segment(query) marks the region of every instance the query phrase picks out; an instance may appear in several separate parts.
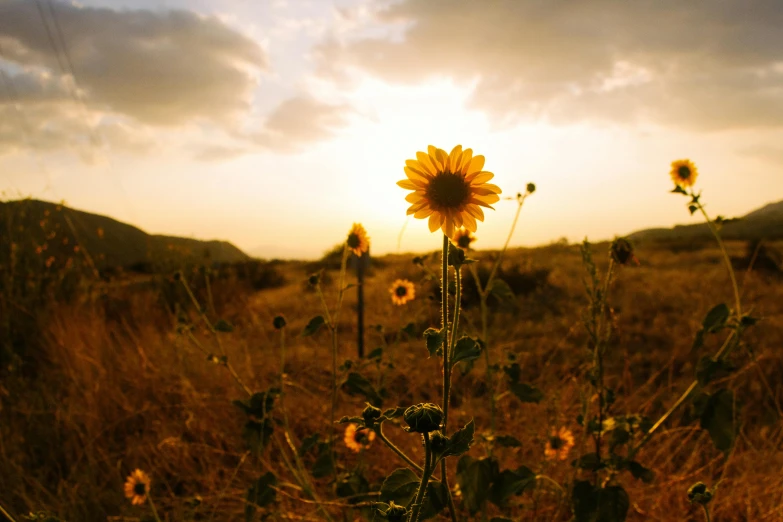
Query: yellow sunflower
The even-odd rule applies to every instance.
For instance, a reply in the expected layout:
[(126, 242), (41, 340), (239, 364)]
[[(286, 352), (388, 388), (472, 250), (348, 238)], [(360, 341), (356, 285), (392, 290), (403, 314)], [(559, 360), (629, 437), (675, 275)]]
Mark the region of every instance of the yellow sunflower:
[(484, 217), (481, 207), (494, 208), (490, 205), (499, 201), (500, 187), (487, 183), (495, 174), (483, 170), (485, 159), (482, 155), (473, 156), (471, 148), (463, 150), (459, 144), (449, 153), (430, 145), (427, 153), (417, 152), (415, 160), (411, 159), (407, 160), (404, 169), (408, 179), (397, 182), (400, 187), (415, 191), (405, 197), (411, 205), (406, 213), (420, 219), (429, 217), (429, 228), (432, 233), (441, 228), (445, 235), (451, 238), (457, 228), (464, 227), (472, 232), (476, 231), (476, 220), (483, 221)]
[(455, 232), (453, 239), (454, 244), (460, 248), (464, 250), (470, 249), (470, 244), (477, 239), (468, 229), (462, 228)]
[(357, 453), (363, 449), (367, 449), (375, 438), (375, 432), (372, 431), (365, 428), (360, 428), (355, 424), (348, 424), (344, 434), (344, 443), (350, 450)]
[(683, 188), (693, 186), (698, 175), (697, 169), (694, 163), (688, 159), (672, 161), (670, 174), (675, 184)]
[(146, 501), (150, 486), (150, 479), (148, 475), (139, 469), (135, 469), (128, 477), (124, 486), (124, 490), (126, 498), (130, 499), (133, 505), (142, 505)]
[(574, 445), (574, 437), (571, 431), (564, 427), (563, 427), (558, 431), (553, 429), (550, 436), (547, 441), (545, 448), (545, 458), (548, 460), (566, 460), (570, 451)]
[(413, 283), (404, 279), (396, 279), (392, 285), (389, 291), (391, 295), (392, 302), (397, 305), (403, 305), (415, 298), (415, 287)]
[(346, 242), (349, 248), (357, 257), (361, 257), (363, 253), (368, 251), (370, 246), (369, 239), (366, 231), (362, 225), (358, 223), (354, 223), (348, 235)]

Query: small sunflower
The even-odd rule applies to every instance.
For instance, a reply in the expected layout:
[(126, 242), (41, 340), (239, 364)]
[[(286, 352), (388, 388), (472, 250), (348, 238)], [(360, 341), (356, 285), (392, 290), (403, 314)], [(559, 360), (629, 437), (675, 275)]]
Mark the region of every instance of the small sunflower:
[(395, 280), (390, 289), (391, 298), (393, 303), (397, 305), (403, 305), (415, 298), (415, 287), (413, 283), (404, 279)]
[(561, 427), (559, 431), (553, 429), (550, 436), (547, 441), (545, 448), (545, 458), (548, 460), (566, 460), (570, 451), (574, 445), (574, 437), (571, 431), (564, 427)]
[(348, 235), (346, 242), (348, 247), (357, 257), (361, 257), (363, 253), (368, 251), (370, 246), (369, 239), (366, 231), (362, 225), (358, 223), (354, 223)]
[(375, 438), (375, 432), (362, 427), (361, 429), (355, 424), (348, 424), (344, 434), (344, 443), (350, 450), (357, 453), (363, 449), (367, 449)]
[(130, 499), (133, 505), (142, 505), (146, 502), (150, 486), (150, 479), (148, 475), (139, 469), (135, 469), (128, 477), (124, 486), (124, 490), (126, 498)]
[(470, 249), (470, 244), (477, 239), (469, 230), (465, 228), (461, 228), (455, 232), (453, 239), (454, 244), (460, 248), (464, 250)]
[(693, 186), (698, 175), (698, 171), (694, 163), (688, 159), (672, 161), (670, 174), (675, 184), (683, 188)]
[(495, 174), (483, 170), (485, 159), (482, 155), (473, 156), (471, 148), (463, 150), (459, 144), (449, 153), (430, 145), (427, 153), (417, 152), (415, 160), (411, 159), (407, 160), (404, 169), (408, 179), (396, 182), (401, 188), (415, 191), (405, 197), (411, 205), (406, 213), (420, 219), (429, 217), (429, 228), (432, 233), (441, 228), (445, 235), (451, 238), (457, 228), (464, 227), (472, 232), (476, 232), (476, 220), (483, 221), (484, 217), (481, 207), (492, 208), (491, 204), (499, 201), (500, 187), (487, 183)]

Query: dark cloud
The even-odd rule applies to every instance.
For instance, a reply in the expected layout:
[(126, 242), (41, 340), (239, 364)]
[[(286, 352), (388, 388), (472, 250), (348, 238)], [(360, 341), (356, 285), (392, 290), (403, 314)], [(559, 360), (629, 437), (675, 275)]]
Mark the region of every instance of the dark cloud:
[[(253, 97), (261, 74), (267, 71), (268, 58), (258, 43), (224, 24), (219, 18), (183, 11), (112, 10), (46, 0), (0, 0), (0, 153), (29, 147), (45, 151), (96, 144), (139, 154), (155, 147), (151, 129), (206, 123), (219, 130), (230, 143), (204, 146), (197, 151), (196, 158), (212, 162), (265, 148), (283, 151), (295, 150), (299, 145), (329, 137), (334, 129), (344, 123), (340, 109), (306, 96), (295, 96), (274, 109), (263, 126), (251, 125)], [(68, 55), (60, 48), (60, 32), (67, 47)]]
[(341, 38), (326, 42), (319, 50), (323, 72), (340, 79), (347, 68), (358, 67), (387, 81), (414, 84), (436, 77), (448, 77), (476, 88), (471, 103), (503, 120), (546, 118), (556, 122), (602, 119), (625, 122), (638, 119), (681, 127), (705, 130), (783, 125), (783, 4), (779, 0), (695, 2), (663, 0), (569, 2), (565, 0), (502, 0), (479, 2), (468, 0), (404, 0), (379, 12), (377, 19), (403, 36)]
[[(60, 63), (67, 70), (69, 56), (80, 89), (91, 106), (126, 115), (142, 122), (159, 125), (176, 125), (198, 118), (221, 122), (247, 109), (258, 72), (266, 67), (266, 56), (256, 42), (228, 27), (215, 17), (203, 17), (187, 11), (152, 12), (148, 11), (116, 11), (111, 9), (82, 7), (60, 2), (52, 2), (53, 18), (47, 0), (12, 0), (0, 4), (0, 40), (6, 60), (21, 67), (45, 69), (54, 77), (61, 77)], [(59, 35), (55, 19), (67, 46), (68, 56), (57, 50)], [(21, 84), (20, 96), (29, 91)]]

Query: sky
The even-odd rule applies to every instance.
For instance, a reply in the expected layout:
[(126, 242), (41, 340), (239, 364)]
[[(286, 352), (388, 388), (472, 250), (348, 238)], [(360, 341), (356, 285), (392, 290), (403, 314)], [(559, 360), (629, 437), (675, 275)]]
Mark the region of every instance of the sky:
[[(538, 190), (526, 201), (511, 246), (535, 246), (565, 238), (572, 241), (609, 239), (641, 229), (693, 222), (681, 196), (671, 195), (670, 162), (689, 157), (699, 168), (697, 188), (712, 215), (739, 216), (783, 197), (783, 3), (778, 0), (680, 1), (450, 0), (0, 0), (0, 190), (5, 200), (27, 197), (66, 202), (69, 206), (127, 221), (150, 233), (227, 240), (257, 257), (315, 258), (344, 239), (353, 222), (361, 222), (370, 233), (373, 253), (436, 251), (442, 242), (424, 221), (406, 217), (405, 191), (394, 183), (404, 178), (404, 163), (431, 144), (447, 150), (458, 144), (483, 156), (504, 196), (513, 196), (534, 181)], [(501, 200), (478, 226), (476, 248), (497, 248), (504, 242), (516, 208), (515, 200)]]

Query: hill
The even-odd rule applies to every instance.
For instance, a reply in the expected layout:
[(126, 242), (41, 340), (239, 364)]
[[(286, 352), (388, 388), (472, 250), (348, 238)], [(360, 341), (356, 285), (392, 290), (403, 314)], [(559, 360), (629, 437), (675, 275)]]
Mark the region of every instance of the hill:
[[(726, 223), (721, 227), (721, 234), (724, 239), (737, 240), (755, 241), (764, 239), (771, 240), (783, 240), (783, 201), (775, 203), (771, 203), (740, 218)], [(656, 228), (643, 230), (632, 233), (628, 237), (638, 243), (649, 242), (662, 242), (688, 240), (708, 240), (712, 237), (708, 227), (705, 223), (690, 225), (677, 225), (672, 228)]]
[[(193, 239), (149, 234), (138, 228), (106, 216), (80, 211), (54, 203), (31, 199), (0, 202), (0, 243), (10, 242), (18, 255), (36, 254), (45, 260), (50, 259), (58, 262), (71, 257), (86, 257), (100, 270), (112, 267), (157, 266), (168, 266), (207, 259), (219, 263), (230, 263), (249, 260), (249, 256), (227, 241), (204, 241)], [(4, 252), (12, 251), (3, 247)]]

